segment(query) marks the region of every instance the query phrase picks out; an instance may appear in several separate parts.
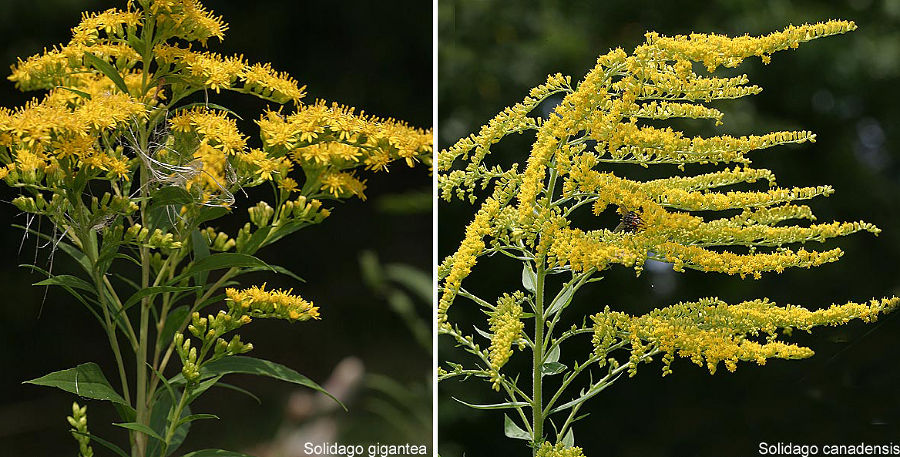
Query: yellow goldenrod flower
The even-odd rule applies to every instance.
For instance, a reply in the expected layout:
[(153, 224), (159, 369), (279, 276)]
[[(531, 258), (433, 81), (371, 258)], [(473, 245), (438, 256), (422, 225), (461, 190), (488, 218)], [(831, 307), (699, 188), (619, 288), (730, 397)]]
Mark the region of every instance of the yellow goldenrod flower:
[[(641, 273), (647, 261), (667, 262), (676, 272), (689, 269), (758, 278), (768, 272), (780, 273), (789, 268), (810, 268), (838, 260), (844, 252), (840, 248), (809, 246), (858, 232), (880, 233), (880, 228), (866, 222), (817, 222), (811, 208), (801, 202), (834, 193), (832, 186), (778, 187), (773, 171), (752, 167), (752, 152), (788, 144), (814, 143), (816, 134), (803, 130), (746, 135), (689, 136), (659, 121), (678, 118), (705, 119), (720, 124), (725, 116), (710, 103), (760, 93), (746, 75), (724, 77), (694, 73), (698, 62), (712, 72), (720, 67), (733, 67), (750, 56), (760, 56), (766, 63), (773, 52), (797, 47), (798, 43), (855, 29), (853, 22), (832, 21), (795, 27), (761, 37), (728, 37), (698, 34), (668, 38), (651, 32), (630, 54), (619, 48), (599, 57), (596, 65), (576, 86), (563, 75), (552, 75), (519, 103), (500, 112), (477, 131), (439, 153), (437, 161), (440, 196), (450, 202), (455, 196), (476, 206), (458, 248), (439, 265), (438, 330), (476, 358), (475, 366), (449, 362), (438, 378), (462, 377), (489, 380), (495, 390), (506, 392), (504, 407), (519, 409), (538, 456), (583, 456), (581, 449), (545, 441), (549, 414), (570, 410), (558, 437), (567, 442), (566, 430), (583, 402), (659, 354), (667, 375), (675, 357), (684, 357), (715, 372), (720, 363), (733, 372), (741, 360), (763, 364), (770, 358), (794, 359), (812, 356), (812, 350), (780, 339), (792, 330), (843, 324), (855, 318), (868, 322), (900, 306), (899, 297), (811, 310), (795, 306), (778, 307), (764, 299), (729, 305), (715, 298), (681, 303), (636, 316), (607, 307), (588, 321), (563, 317), (578, 289), (598, 280), (605, 270), (621, 265)], [(334, 133), (346, 127), (306, 121), (313, 135), (292, 134), (287, 120), (269, 116), (264, 136), (273, 148), (296, 154), (292, 158), (326, 165), (328, 155), (305, 144), (346, 140)], [(483, 255), (523, 263), (521, 284), (527, 292), (502, 296), (495, 302), (463, 284)], [(490, 346), (485, 350), (448, 315), (457, 299), (475, 302), (488, 317)], [(506, 134), (533, 133), (531, 148), (517, 164), (489, 164), (491, 150)], [(593, 352), (586, 363), (573, 355), (564, 364), (556, 361), (565, 341), (592, 332)], [(514, 342), (530, 349), (534, 357), (531, 376), (506, 373)], [(628, 178), (629, 165), (646, 167), (676, 164), (657, 179)], [(557, 94), (563, 96), (546, 118), (533, 113), (544, 99)], [(382, 159), (371, 151), (360, 158), (368, 168), (380, 168)], [(577, 394), (571, 385), (580, 374), (589, 382)], [(687, 164), (705, 166), (703, 173), (687, 173)], [(525, 332), (524, 319), (534, 319), (534, 332)], [(530, 424), (522, 408), (536, 412)], [(532, 313), (523, 313), (521, 303), (529, 303)], [(575, 323), (565, 330), (556, 326), (566, 321)], [(531, 392), (516, 380), (527, 378)], [(610, 224), (610, 215), (621, 222)]]
[(311, 319), (320, 319), (318, 307), (313, 306), (312, 302), (307, 301), (299, 296), (291, 295), (291, 290), (285, 291), (281, 290), (265, 291), (265, 283), (261, 287), (255, 286), (249, 289), (239, 290), (232, 288), (225, 289), (229, 307), (235, 315), (240, 316), (244, 315), (255, 318), (277, 318), (295, 321), (305, 321)]
[(196, 52), (188, 48), (181, 48), (176, 46), (162, 45), (154, 49), (156, 59), (160, 64), (170, 66), (174, 69), (184, 69), (187, 74), (196, 79), (197, 83), (218, 93), (223, 89), (231, 89), (242, 73), (246, 65), (242, 56), (225, 57), (215, 53), (207, 52)]
[(365, 200), (364, 190), (366, 189), (365, 182), (358, 179), (349, 173), (339, 172), (332, 172), (324, 175), (320, 178), (322, 183), (321, 189), (327, 192), (337, 198), (342, 198), (352, 195), (358, 197), (363, 200)]
[(279, 103), (284, 103), (291, 101), (296, 104), (305, 96), (305, 86), (299, 87), (297, 81), (286, 73), (273, 70), (270, 64), (254, 64), (244, 68), (240, 75), (240, 79), (245, 82), (244, 88), (249, 91), (270, 98)]
[[(670, 365), (675, 356), (684, 357), (701, 366), (705, 365), (714, 374), (718, 364), (723, 361), (728, 371), (735, 371), (738, 361), (751, 361), (763, 366), (769, 358), (797, 359), (814, 355), (811, 349), (793, 344), (788, 344), (778, 340), (779, 329), (786, 333), (795, 328), (806, 331), (818, 326), (837, 326), (854, 319), (870, 322), (900, 306), (900, 298), (893, 297), (888, 299), (872, 300), (869, 304), (849, 303), (813, 311), (797, 306), (779, 307), (765, 299), (744, 302), (736, 305), (729, 305), (716, 298), (703, 299), (697, 302), (685, 302), (652, 311), (644, 316), (632, 316), (607, 309), (602, 313), (592, 316), (594, 336), (593, 340), (596, 352), (605, 355), (615, 338), (627, 334), (638, 340), (638, 345), (650, 344), (665, 352), (663, 375), (671, 373)], [(764, 342), (754, 341), (761, 332), (767, 336)]]
[(334, 142), (355, 147), (359, 154), (355, 154), (348, 150), (338, 151), (339, 155), (363, 162), (371, 170), (386, 169), (386, 165), (392, 161), (403, 159), (411, 168), (418, 160), (430, 164), (432, 147), (432, 132), (411, 128), (404, 123), (389, 119), (382, 119), (355, 113), (353, 108), (318, 101), (314, 104), (302, 106), (295, 114), (284, 116), (276, 112), (269, 112), (258, 121), (264, 143), (268, 147), (289, 152), (296, 148), (316, 144)]
[(521, 321), (522, 309), (519, 304), (524, 298), (524, 294), (518, 292), (512, 295), (505, 294), (498, 299), (496, 308), (489, 318), (491, 337), (491, 342), (489, 350), (491, 366), (491, 378), (494, 390), (500, 390), (500, 378), (499, 371), (512, 355), (512, 345), (520, 338), (525, 324)]

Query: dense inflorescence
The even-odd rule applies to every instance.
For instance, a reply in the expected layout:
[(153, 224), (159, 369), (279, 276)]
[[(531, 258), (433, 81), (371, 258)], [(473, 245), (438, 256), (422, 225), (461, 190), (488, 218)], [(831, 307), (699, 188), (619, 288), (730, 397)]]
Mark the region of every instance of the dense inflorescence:
[[(348, 107), (321, 101), (305, 103), (306, 86), (267, 63), (253, 63), (241, 55), (227, 56), (205, 49), (212, 39), (223, 40), (228, 25), (196, 0), (127, 0), (123, 8), (84, 14), (68, 42), (16, 62), (8, 79), (20, 90), (46, 92), (18, 109), (0, 108), (0, 179), (20, 193), (12, 203), (28, 216), (29, 232), (52, 240), (47, 245), (71, 255), (82, 268), (81, 276), (59, 275), (34, 267), (85, 305), (104, 327), (119, 367), (124, 422), (134, 422), (131, 435), (132, 455), (167, 455), (181, 443), (175, 431), (195, 418), (180, 419), (185, 407), (211, 385), (200, 386), (207, 365), (253, 349), (237, 335), (225, 335), (258, 318), (273, 318), (296, 322), (320, 319), (319, 308), (291, 291), (232, 287), (236, 276), (258, 270), (296, 275), (254, 257), (259, 250), (303, 228), (323, 222), (330, 214), (329, 202), (365, 197), (365, 174), (384, 172), (396, 164), (432, 167), (432, 133), (396, 120), (372, 116)], [(258, 97), (267, 105), (256, 124), (258, 136), (241, 131), (239, 114), (213, 102), (225, 90)], [(83, 457), (92, 454), (86, 430), (86, 409), (76, 407), (70, 420)], [(182, 401), (156, 414), (160, 382), (171, 392), (173, 383), (182, 390)], [(161, 376), (174, 353), (183, 365), (178, 382)], [(122, 345), (134, 351), (136, 370), (131, 380), (123, 362)], [(220, 219), (229, 214), (247, 219), (234, 234)], [(53, 229), (41, 232), (30, 227), (33, 216), (48, 219)], [(151, 417), (165, 417), (164, 429), (147, 432)], [(241, 196), (264, 197), (267, 187), (272, 192), (260, 202), (240, 201)], [(202, 317), (200, 310), (218, 304), (225, 308)], [(136, 265), (140, 274), (130, 279)], [(247, 213), (233, 211), (243, 205)]]
[[(619, 48), (599, 57), (596, 64), (576, 86), (568, 76), (552, 75), (519, 103), (500, 112), (481, 129), (439, 153), (437, 163), (440, 197), (449, 202), (457, 199), (477, 206), (456, 252), (444, 259), (439, 268), (438, 329), (480, 360), (474, 368), (453, 362), (438, 372), (440, 380), (458, 376), (484, 378), (509, 398), (504, 408), (518, 409), (538, 455), (582, 455), (566, 445), (557, 449), (543, 440), (541, 424), (548, 415), (571, 408), (571, 416), (557, 432), (562, 438), (581, 403), (614, 382), (625, 369), (633, 375), (639, 365), (662, 353), (664, 375), (670, 372), (674, 357), (685, 357), (714, 371), (721, 362), (732, 372), (741, 360), (764, 364), (767, 359), (811, 357), (813, 350), (781, 341), (791, 330), (843, 324), (853, 319), (870, 321), (900, 305), (898, 298), (840, 305), (813, 311), (797, 306), (780, 307), (764, 299), (729, 305), (714, 298), (674, 305), (637, 316), (611, 309), (580, 319), (564, 333), (552, 333), (578, 288), (600, 279), (593, 276), (618, 264), (641, 273), (647, 261), (665, 262), (678, 272), (688, 269), (754, 278), (792, 268), (810, 268), (840, 259), (841, 248), (822, 249), (813, 245), (858, 232), (880, 233), (878, 227), (866, 222), (818, 222), (805, 201), (834, 193), (830, 186), (778, 187), (773, 171), (753, 167), (750, 153), (778, 146), (815, 142), (816, 134), (803, 130), (751, 135), (691, 136), (664, 124), (678, 118), (703, 119), (722, 124), (725, 116), (710, 103), (760, 93), (746, 76), (716, 77), (716, 69), (734, 67), (753, 55), (768, 63), (772, 54), (810, 40), (855, 30), (854, 22), (832, 21), (795, 26), (764, 36), (731, 38), (712, 34), (666, 37), (653, 32), (630, 54)], [(529, 304), (531, 309), (514, 309), (507, 294), (495, 306), (463, 284), (483, 256), (509, 257), (524, 264), (522, 284), (527, 293), (514, 303)], [(479, 304), (488, 318), (490, 347), (485, 350), (450, 317), (451, 306), (462, 298)], [(504, 166), (488, 163), (496, 144), (509, 134), (530, 132), (534, 138), (525, 160)], [(518, 385), (518, 374), (503, 374), (514, 340), (534, 352), (534, 393), (525, 393)], [(567, 367), (557, 362), (560, 344), (580, 334), (593, 334), (594, 350), (586, 362)], [(591, 365), (609, 370), (603, 379), (594, 378), (574, 401), (554, 409), (564, 388)], [(541, 405), (541, 376), (564, 373), (560, 393)], [(546, 291), (545, 276), (572, 275), (556, 296)], [(558, 102), (545, 120), (532, 114), (549, 99)], [(639, 179), (629, 177), (629, 166), (643, 167)], [(618, 227), (605, 227), (610, 213), (617, 213)], [(528, 319), (535, 319), (533, 334), (522, 331)], [(531, 419), (522, 410), (524, 404), (533, 410)]]

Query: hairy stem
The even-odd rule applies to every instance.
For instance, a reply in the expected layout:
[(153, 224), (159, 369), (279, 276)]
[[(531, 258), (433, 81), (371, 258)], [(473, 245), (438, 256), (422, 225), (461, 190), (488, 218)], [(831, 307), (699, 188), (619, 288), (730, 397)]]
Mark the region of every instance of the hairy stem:
[(544, 321), (543, 317), (544, 311), (544, 282), (546, 273), (543, 262), (536, 262), (535, 299), (534, 305), (535, 323), (535, 331), (533, 353), (533, 381), (532, 404), (532, 427), (533, 455), (536, 455), (538, 447), (543, 440), (543, 424), (545, 417), (543, 411), (542, 388), (542, 373), (541, 368), (544, 361)]

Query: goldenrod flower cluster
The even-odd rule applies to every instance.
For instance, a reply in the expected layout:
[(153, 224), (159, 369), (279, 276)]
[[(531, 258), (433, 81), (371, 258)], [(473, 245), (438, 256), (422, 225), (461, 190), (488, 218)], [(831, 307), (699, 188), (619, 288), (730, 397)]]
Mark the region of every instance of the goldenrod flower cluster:
[(311, 319), (319, 319), (318, 307), (313, 306), (313, 303), (291, 293), (292, 291), (275, 290), (266, 292), (264, 283), (261, 287), (256, 286), (242, 290), (231, 288), (226, 289), (227, 302), (232, 313), (237, 316), (246, 316), (262, 318), (276, 318), (297, 321), (305, 321)]
[(298, 86), (298, 82), (285, 73), (276, 71), (268, 64), (249, 64), (240, 56), (225, 57), (211, 52), (198, 52), (176, 46), (161, 46), (154, 51), (158, 62), (170, 71), (183, 71), (191, 82), (219, 93), (223, 89), (255, 94), (263, 98), (279, 103), (285, 103), (289, 101), (296, 103), (305, 96), (305, 87)]
[(361, 168), (371, 171), (387, 171), (390, 163), (401, 160), (411, 167), (420, 162), (430, 166), (433, 139), (431, 131), (412, 128), (404, 123), (389, 119), (382, 119), (355, 112), (353, 108), (318, 101), (314, 104), (302, 106), (296, 113), (285, 116), (278, 112), (270, 111), (257, 121), (267, 151), (277, 157), (289, 157), (292, 163), (306, 169), (317, 170), (319, 174), (318, 189), (333, 198), (359, 197), (364, 199), (365, 182), (356, 177), (350, 170)]
[[(507, 395), (503, 408), (517, 409), (527, 423), (526, 408), (534, 412), (529, 430), (533, 443), (542, 443), (537, 456), (582, 456), (581, 450), (544, 442), (548, 416), (568, 409), (566, 424), (576, 419), (580, 406), (628, 371), (633, 376), (640, 364), (661, 353), (666, 375), (675, 357), (684, 357), (714, 372), (720, 363), (732, 372), (741, 360), (764, 364), (768, 358), (794, 359), (812, 356), (812, 349), (781, 341), (791, 330), (843, 324), (855, 318), (868, 322), (900, 306), (898, 297), (813, 310), (795, 306), (778, 307), (764, 299), (729, 305), (716, 299), (681, 303), (636, 316), (608, 309), (562, 332), (555, 328), (578, 290), (618, 264), (641, 273), (647, 260), (667, 263), (675, 271), (693, 270), (755, 278), (793, 268), (810, 268), (839, 260), (842, 249), (821, 247), (827, 240), (860, 232), (881, 233), (875, 225), (865, 222), (818, 221), (805, 201), (833, 194), (832, 186), (780, 187), (772, 171), (752, 166), (752, 152), (782, 145), (815, 142), (816, 134), (805, 130), (746, 135), (689, 136), (665, 124), (666, 120), (679, 118), (704, 119), (720, 124), (726, 119), (712, 102), (760, 93), (746, 75), (720, 77), (712, 73), (719, 67), (734, 67), (752, 55), (768, 62), (774, 52), (795, 48), (803, 42), (856, 29), (854, 22), (830, 21), (791, 27), (762, 37), (705, 35), (664, 37), (652, 32), (630, 53), (618, 48), (598, 57), (597, 64), (577, 85), (564, 75), (552, 75), (519, 103), (503, 110), (475, 133), (440, 152), (437, 160), (440, 195), (449, 202), (455, 198), (475, 205), (474, 216), (456, 250), (439, 265), (438, 329), (479, 360), (474, 368), (450, 361), (439, 373), (440, 380), (459, 376), (483, 378)], [(496, 303), (463, 285), (483, 256), (514, 260), (523, 264), (522, 285), (529, 292), (519, 298), (504, 294)], [(449, 315), (456, 300), (465, 298), (481, 306), (490, 323), (489, 348), (486, 352)], [(516, 340), (533, 350), (531, 393), (525, 392), (511, 375), (498, 371), (508, 363)], [(513, 132), (534, 135), (529, 152), (510, 165), (489, 162), (495, 145)], [(588, 361), (567, 365), (556, 362), (562, 343), (581, 334), (593, 334), (594, 349)], [(317, 138), (274, 129), (264, 136), (268, 143), (291, 150)], [(305, 150), (299, 159), (323, 164), (340, 151)], [(551, 95), (562, 99), (545, 119), (535, 116), (534, 110)], [(574, 391), (573, 379), (589, 372), (589, 383), (570, 400), (560, 398)], [(562, 373), (559, 391), (544, 397), (551, 375)], [(525, 332), (522, 320), (534, 319), (534, 333)], [(595, 376), (598, 365), (608, 370), (605, 376)]]
[[(131, 455), (171, 452), (181, 443), (176, 431), (204, 415), (190, 415), (188, 405), (220, 378), (197, 387), (208, 363), (245, 353), (253, 349), (236, 334), (226, 335), (260, 317), (302, 322), (320, 318), (318, 307), (289, 290), (267, 290), (265, 286), (236, 288), (234, 278), (266, 264), (255, 257), (259, 250), (330, 215), (327, 200), (364, 196), (365, 182), (355, 171), (385, 171), (394, 161), (431, 166), (431, 134), (394, 120), (370, 117), (343, 106), (301, 102), (306, 90), (296, 79), (266, 63), (249, 62), (242, 56), (224, 56), (204, 49), (211, 38), (223, 39), (227, 24), (196, 0), (122, 0), (122, 8), (83, 15), (68, 41), (16, 62), (8, 79), (19, 89), (47, 91), (19, 108), (0, 108), (0, 180), (18, 191), (12, 205), (28, 214), (26, 231), (50, 241), (43, 246), (70, 256), (80, 267), (74, 276), (58, 275), (33, 266), (50, 278), (45, 284), (60, 285), (96, 317), (106, 333), (118, 367), (123, 419), (131, 424)], [(266, 104), (257, 148), (239, 127), (240, 115), (220, 103), (222, 90), (255, 96)], [(69, 420), (83, 457), (92, 457), (85, 409), (75, 404)], [(247, 188), (265, 185), (271, 192), (264, 201), (247, 203), (237, 199), (258, 193)], [(243, 205), (247, 223), (230, 224), (219, 221)], [(223, 300), (225, 309), (201, 317), (200, 311)], [(181, 375), (167, 378), (172, 359), (181, 361)], [(271, 142), (273, 133), (298, 138), (291, 144)], [(184, 394), (167, 406), (159, 402), (168, 400), (174, 384)], [(164, 424), (155, 424), (155, 412), (172, 407)], [(282, 118), (278, 106), (291, 102), (293, 113)], [(274, 271), (297, 277), (280, 267), (270, 267)], [(223, 227), (239, 227), (235, 234)]]
[(493, 388), (499, 391), (499, 370), (509, 359), (512, 354), (512, 346), (519, 340), (524, 328), (524, 324), (521, 320), (523, 311), (519, 303), (524, 299), (524, 295), (521, 291), (514, 294), (505, 294), (498, 299), (496, 307), (491, 314), (489, 318), (491, 337), (491, 342), (489, 350)]
[(698, 365), (707, 367), (714, 374), (720, 362), (730, 371), (735, 371), (738, 361), (751, 361), (763, 366), (769, 358), (795, 359), (811, 357), (814, 353), (811, 349), (779, 340), (779, 331), (787, 335), (794, 329), (809, 331), (816, 326), (835, 326), (844, 324), (854, 319), (870, 322), (900, 306), (900, 299), (894, 298), (873, 300), (867, 304), (849, 303), (812, 311), (799, 306), (777, 306), (766, 299), (756, 300), (730, 305), (716, 298), (703, 299), (696, 302), (684, 302), (654, 310), (644, 316), (633, 316), (608, 309), (591, 317), (595, 327), (593, 341), (596, 353), (605, 357), (609, 348), (621, 339), (633, 341), (632, 350), (644, 350), (647, 345), (663, 351), (663, 375), (671, 373), (671, 364), (676, 356), (687, 358)]
[(179, 332), (174, 336), (174, 346), (182, 362), (182, 374), (189, 383), (196, 383), (200, 378), (200, 369), (204, 364), (226, 356), (242, 354), (252, 350), (254, 345), (241, 341), (240, 335), (233, 335), (229, 341), (223, 336), (251, 322), (253, 318), (275, 318), (293, 321), (305, 321), (311, 319), (319, 319), (319, 311), (312, 303), (287, 291), (280, 290), (266, 291), (265, 285), (241, 290), (233, 288), (226, 288), (226, 302), (228, 310), (221, 310), (215, 315), (201, 316), (199, 312), (193, 312), (187, 330), (200, 341), (199, 347), (193, 345), (191, 339)]
[[(748, 152), (784, 144), (814, 141), (815, 134), (803, 130), (746, 136), (689, 137), (671, 128), (648, 124), (645, 120), (684, 117), (722, 121), (722, 113), (704, 102), (758, 92), (745, 76), (724, 78), (696, 74), (690, 62), (701, 62), (711, 71), (720, 66), (732, 67), (748, 56), (768, 57), (772, 52), (796, 47), (797, 43), (855, 29), (853, 22), (831, 21), (789, 28), (763, 37), (728, 38), (714, 35), (666, 38), (653, 33), (629, 55), (619, 48), (599, 57), (597, 64), (574, 89), (567, 77), (552, 74), (546, 83), (534, 89), (523, 102), (503, 111), (475, 134), (440, 152), (438, 162), (442, 196), (475, 199), (474, 189), (493, 183), (493, 195), (486, 199), (466, 233), (458, 251), (446, 261), (439, 315), (441, 322), (461, 283), (485, 248), (486, 235), (495, 246), (519, 242), (545, 260), (547, 268), (561, 268), (575, 271), (602, 270), (616, 263), (641, 270), (647, 258), (669, 262), (678, 271), (688, 268), (758, 278), (764, 272), (815, 266), (838, 259), (843, 252), (838, 248), (822, 251), (792, 245), (819, 242), (860, 231), (879, 233), (877, 226), (863, 222), (802, 225), (775, 225), (790, 219), (815, 219), (810, 209), (795, 202), (832, 194), (831, 186), (780, 188), (770, 170), (752, 168)], [(735, 163), (739, 165), (698, 175), (684, 174), (646, 181), (631, 180), (603, 167), (612, 162), (643, 166)], [(509, 133), (535, 131), (536, 137), (524, 171), (517, 164), (507, 169), (484, 164), (492, 145)], [(598, 226), (585, 230), (570, 227), (569, 214), (582, 205), (590, 205), (597, 217), (611, 207), (621, 214), (634, 212), (642, 222), (637, 230), (621, 232)], [(566, 96), (545, 121), (529, 114), (546, 96), (562, 93)], [(515, 204), (516, 218), (497, 217)], [(768, 189), (746, 190), (748, 184), (763, 182)], [(740, 210), (740, 216), (719, 216), (717, 211)], [(463, 169), (452, 169), (463, 160)]]
[[(223, 39), (227, 24), (196, 0), (127, 0), (122, 8), (87, 14), (72, 31), (72, 39), (14, 64), (9, 79), (21, 90), (46, 90), (44, 95), (17, 109), (0, 108), (0, 179), (22, 193), (13, 202), (20, 210), (49, 218), (68, 246), (84, 251), (84, 266), (98, 283), (113, 262), (129, 259), (144, 269), (143, 287), (204, 287), (205, 276), (183, 274), (211, 251), (235, 251), (245, 257), (301, 228), (321, 222), (331, 214), (323, 201), (364, 196), (365, 182), (354, 170), (385, 171), (394, 161), (431, 166), (432, 134), (398, 121), (373, 117), (344, 106), (301, 102), (306, 90), (296, 79), (266, 63), (250, 63), (241, 56), (225, 56), (204, 50), (210, 38)], [(267, 290), (265, 286), (225, 292), (229, 311), (203, 317), (194, 314), (188, 330), (203, 343), (196, 348), (179, 332), (175, 344), (186, 379), (197, 381), (200, 367), (212, 358), (245, 352), (251, 348), (236, 337), (229, 343), (219, 337), (258, 316), (300, 321), (319, 318), (318, 307), (286, 290)], [(251, 95), (274, 104), (294, 104), (294, 113), (284, 115), (269, 105), (260, 121), (262, 148), (248, 148), (248, 136), (237, 127), (238, 114), (214, 102), (223, 89)], [(248, 208), (249, 220), (234, 235), (215, 229), (212, 221), (230, 212), (241, 190), (270, 183), (275, 196)], [(141, 297), (142, 311), (162, 301), (159, 326), (183, 294), (165, 292)], [(121, 306), (116, 293), (99, 292), (99, 301), (115, 300)], [(188, 103), (205, 92), (204, 103)], [(115, 288), (110, 281), (97, 287)]]
[(139, 2), (143, 8), (148, 10), (156, 17), (157, 25), (166, 35), (179, 38), (188, 41), (198, 41), (205, 46), (208, 39), (214, 37), (220, 40), (224, 39), (224, 33), (228, 28), (221, 16), (216, 16), (211, 12), (207, 11), (203, 5), (197, 0), (145, 0)]
[[(132, 181), (138, 170), (145, 168), (151, 190), (169, 186), (185, 188), (199, 206), (232, 206), (236, 190), (273, 181), (280, 194), (280, 203), (299, 197), (332, 198), (364, 197), (365, 183), (353, 170), (360, 167), (372, 171), (386, 170), (392, 161), (431, 164), (432, 139), (430, 131), (411, 128), (404, 123), (355, 113), (352, 108), (318, 102), (306, 106), (300, 103), (306, 92), (293, 78), (265, 63), (249, 63), (241, 56), (228, 57), (192, 48), (191, 41), (204, 46), (209, 38), (223, 39), (227, 24), (195, 0), (131, 0), (125, 8), (84, 15), (80, 24), (73, 28), (71, 42), (14, 64), (11, 78), (21, 90), (47, 89), (50, 93), (17, 109), (0, 108), (0, 178), (33, 194), (44, 192), (63, 195), (67, 188), (80, 193), (89, 180), (104, 180), (123, 189), (140, 184)], [(217, 92), (226, 88), (278, 103), (294, 102), (298, 111), (286, 116), (269, 110), (259, 122), (264, 145), (263, 149), (247, 149), (248, 138), (239, 130), (230, 110), (213, 104), (193, 104), (186, 109), (173, 105), (191, 94), (208, 89)], [(201, 217), (198, 209), (186, 206), (168, 211), (175, 225)], [(144, 27), (152, 21), (153, 43), (144, 43)], [(61, 222), (75, 208), (56, 207)], [(276, 141), (283, 135), (292, 141)]]

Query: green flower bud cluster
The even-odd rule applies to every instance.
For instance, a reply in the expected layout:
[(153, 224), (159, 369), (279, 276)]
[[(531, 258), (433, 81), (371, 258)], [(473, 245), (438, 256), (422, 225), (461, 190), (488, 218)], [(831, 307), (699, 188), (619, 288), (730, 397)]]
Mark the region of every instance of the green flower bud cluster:
[[(176, 350), (182, 362), (182, 374), (189, 383), (194, 383), (200, 380), (200, 369), (203, 364), (220, 359), (226, 356), (242, 354), (251, 351), (254, 345), (242, 342), (239, 335), (234, 335), (228, 342), (222, 336), (251, 321), (250, 316), (243, 316), (237, 317), (224, 311), (220, 311), (214, 316), (201, 317), (199, 312), (194, 312), (187, 328), (190, 333), (201, 341), (199, 355), (196, 347), (192, 347), (190, 339), (186, 339), (183, 333), (176, 333), (174, 338)], [(210, 349), (214, 350), (209, 358), (205, 357)]]
[(199, 381), (200, 377), (200, 368), (198, 363), (197, 351), (195, 347), (191, 347), (191, 343), (190, 339), (185, 339), (183, 333), (177, 332), (174, 337), (175, 348), (182, 363), (182, 374), (188, 383), (195, 383)]
[[(235, 240), (235, 246), (238, 252), (252, 252), (261, 247), (291, 233), (305, 225), (318, 224), (330, 215), (330, 211), (322, 207), (321, 201), (314, 199), (308, 199), (304, 196), (300, 196), (295, 200), (288, 200), (281, 204), (276, 211), (265, 202), (261, 202), (248, 210), (252, 224), (248, 222), (239, 231)], [(257, 226), (260, 230), (254, 231), (252, 225)], [(260, 233), (263, 229), (267, 230), (264, 234)], [(250, 242), (255, 237), (254, 242)]]
[(217, 338), (214, 353), (210, 360), (215, 360), (227, 356), (241, 354), (251, 351), (253, 347), (252, 343), (245, 343), (241, 341), (240, 335), (234, 335), (231, 340), (226, 342), (226, 340), (222, 338)]
[(242, 325), (249, 322), (249, 319), (244, 320), (240, 318), (236, 319), (231, 315), (221, 310), (216, 316), (210, 315), (201, 318), (199, 312), (193, 313), (191, 323), (187, 328), (193, 336), (202, 340), (205, 345), (226, 333), (236, 329)]
[(250, 223), (248, 222), (239, 230), (236, 239), (235, 237), (236, 250), (239, 252), (245, 252), (244, 250), (253, 233), (252, 228)]
[(536, 454), (537, 457), (584, 457), (583, 450), (579, 447), (568, 447), (563, 443), (558, 443), (554, 445), (549, 442), (545, 441), (538, 450)]
[(250, 220), (253, 224), (260, 228), (268, 226), (275, 212), (275, 210), (265, 202), (261, 201), (255, 206), (248, 209)]
[(72, 416), (67, 417), (69, 424), (73, 427), (72, 434), (75, 439), (79, 444), (79, 457), (93, 457), (93, 451), (90, 445), (90, 438), (88, 435), (86, 406), (80, 407), (76, 401), (72, 406)]
[[(104, 227), (118, 216), (121, 215), (127, 216), (132, 214), (140, 208), (136, 204), (127, 197), (121, 196), (114, 196), (109, 193), (104, 193), (103, 198), (92, 197), (90, 205), (90, 211), (91, 215), (89, 220), (90, 228), (95, 229)], [(120, 234), (117, 239), (122, 239)]]
[(303, 196), (299, 196), (296, 200), (284, 202), (273, 225), (282, 225), (289, 221), (308, 221), (314, 224), (320, 223), (330, 215), (330, 210), (321, 208), (322, 202), (316, 199), (308, 199)]
[(205, 229), (201, 230), (201, 234), (208, 242), (212, 251), (227, 251), (235, 247), (235, 240), (231, 238), (224, 232), (217, 232), (212, 227), (208, 227)]
[(90, 208), (92, 214), (97, 215), (102, 213), (107, 214), (117, 214), (130, 215), (139, 209), (138, 205), (136, 204), (127, 197), (121, 196), (114, 196), (107, 192), (103, 194), (102, 198), (92, 197)]
[(35, 214), (48, 214), (54, 212), (54, 209), (59, 207), (65, 204), (64, 197), (59, 194), (53, 194), (49, 203), (42, 194), (38, 193), (33, 197), (28, 197), (21, 195), (12, 200), (13, 205), (18, 209), (24, 212)]
[(142, 244), (152, 248), (180, 249), (183, 244), (179, 241), (175, 241), (172, 233), (163, 233), (160, 229), (156, 229), (151, 233), (149, 229), (138, 224), (134, 224), (124, 233), (123, 240), (127, 242)]

